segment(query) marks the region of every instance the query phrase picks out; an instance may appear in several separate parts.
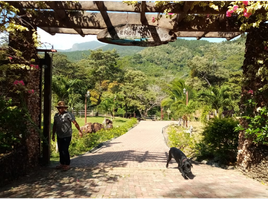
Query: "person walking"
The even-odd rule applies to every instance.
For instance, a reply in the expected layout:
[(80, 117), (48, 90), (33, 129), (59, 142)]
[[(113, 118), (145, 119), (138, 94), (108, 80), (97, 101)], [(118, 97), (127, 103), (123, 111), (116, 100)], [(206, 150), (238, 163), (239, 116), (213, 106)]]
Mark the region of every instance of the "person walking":
[(57, 106), (55, 107), (58, 109), (58, 113), (55, 114), (54, 118), (53, 129), (52, 140), (55, 141), (55, 132), (57, 135), (57, 142), (59, 151), (60, 159), (60, 165), (55, 167), (57, 168), (55, 169), (60, 169), (64, 171), (66, 171), (70, 169), (70, 163), (69, 146), (71, 141), (72, 135), (72, 123), (73, 123), (79, 132), (80, 137), (82, 137), (84, 133), (82, 133), (79, 125), (76, 121), (74, 115), (71, 113), (65, 110), (69, 107), (67, 106), (66, 106), (64, 101), (59, 101)]

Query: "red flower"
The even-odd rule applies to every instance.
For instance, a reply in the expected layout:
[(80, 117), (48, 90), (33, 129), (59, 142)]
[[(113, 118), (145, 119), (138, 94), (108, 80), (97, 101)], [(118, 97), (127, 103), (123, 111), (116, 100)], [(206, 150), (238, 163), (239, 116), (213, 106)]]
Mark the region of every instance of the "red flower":
[(252, 13), (248, 13), (246, 8), (244, 11), (244, 15), (247, 19), (248, 18), (252, 15)]
[(13, 58), (11, 57), (7, 57), (11, 60)]
[(154, 16), (153, 18), (152, 16), (152, 22), (154, 23), (156, 21)]
[(168, 13), (168, 15), (173, 15), (173, 13)]
[(233, 12), (233, 10), (228, 10), (226, 13), (227, 18), (228, 17), (231, 17), (231, 15)]
[(25, 85), (23, 81), (24, 80), (19, 81), (19, 83), (20, 83), (24, 86)]
[(40, 67), (38, 65), (30, 64), (30, 67), (37, 69)]
[(238, 7), (236, 4), (233, 8), (233, 11), (235, 11), (239, 8)]
[(246, 7), (248, 5), (248, 1), (243, 1), (243, 3)]
[(248, 93), (253, 95), (253, 90), (249, 90)]
[(35, 92), (34, 91), (32, 88), (32, 90), (28, 90), (28, 94), (29, 92), (30, 94)]
[(25, 85), (23, 81), (24, 80), (18, 81), (19, 80), (15, 80), (13, 84), (15, 85), (20, 84), (24, 86)]

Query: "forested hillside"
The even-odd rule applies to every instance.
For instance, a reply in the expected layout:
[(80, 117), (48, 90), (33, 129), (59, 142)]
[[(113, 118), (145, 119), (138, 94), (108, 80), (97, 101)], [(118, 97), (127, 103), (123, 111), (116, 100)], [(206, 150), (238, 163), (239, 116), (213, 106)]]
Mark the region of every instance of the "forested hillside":
[[(242, 64), (244, 53), (244, 48), (245, 40), (241, 37), (240, 39), (218, 43), (213, 43), (203, 40), (189, 40), (179, 39), (174, 42), (171, 42), (165, 45), (154, 47), (146, 47), (123, 46), (107, 44), (107, 45), (99, 47), (95, 45), (96, 49), (101, 49), (106, 51), (115, 49), (121, 58), (120, 64), (126, 67), (140, 70), (145, 73), (155, 77), (163, 76), (164, 75), (162, 70), (164, 70), (166, 76), (178, 76), (183, 77), (188, 76), (190, 69), (187, 65), (187, 62), (197, 56), (201, 57), (213, 54), (213, 59), (227, 69), (233, 71), (239, 70)], [(68, 60), (72, 62), (77, 62), (88, 57), (90, 54), (90, 50), (81, 50), (83, 51), (60, 52), (59, 53), (67, 56)], [(79, 44), (81, 47), (86, 45)]]
[(175, 77), (185, 78), (190, 76), (190, 72), (191, 68), (189, 65), (190, 61), (199, 63), (199, 58), (204, 57), (206, 58), (206, 62), (212, 62), (217, 63), (217, 66), (221, 66), (225, 69), (231, 72), (239, 70), (242, 65), (244, 58), (244, 48), (245, 40), (242, 38), (237, 40), (218, 43), (211, 43), (207, 41), (189, 40), (178, 39), (174, 42), (156, 47), (149, 47), (133, 55), (121, 58), (120, 64), (126, 67), (143, 71), (146, 74), (151, 77), (164, 78), (168, 81), (172, 80)]
[[(241, 68), (244, 59), (245, 45), (245, 38), (240, 38), (236, 40), (217, 43), (211, 43), (207, 41), (189, 40), (178, 39), (178, 40), (162, 46), (144, 48), (138, 47), (129, 47), (113, 45), (107, 45), (102, 49), (64, 53), (56, 53), (53, 58), (53, 84), (54, 100), (64, 99), (70, 105), (76, 109), (83, 109), (84, 96), (87, 90), (91, 91), (90, 102), (90, 106), (111, 113), (114, 107), (117, 114), (136, 113), (143, 116), (152, 113), (159, 115), (160, 103), (166, 109), (170, 109), (174, 111), (170, 116), (177, 117), (182, 113), (180, 106), (185, 102), (185, 95), (181, 94), (184, 87), (189, 91), (189, 103), (188, 110), (183, 112), (190, 113), (198, 107), (204, 107), (207, 101), (199, 101), (202, 104), (190, 103), (196, 99), (200, 98), (204, 100), (207, 94), (211, 95), (211, 88), (216, 96), (208, 98), (216, 100), (218, 106), (212, 109), (218, 110), (219, 107), (224, 110), (238, 110), (238, 103), (241, 90), (240, 83), (242, 71)], [(218, 105), (222, 101), (217, 98), (223, 98), (217, 94), (226, 94), (233, 104), (224, 102)], [(212, 102), (211, 105), (217, 105)]]

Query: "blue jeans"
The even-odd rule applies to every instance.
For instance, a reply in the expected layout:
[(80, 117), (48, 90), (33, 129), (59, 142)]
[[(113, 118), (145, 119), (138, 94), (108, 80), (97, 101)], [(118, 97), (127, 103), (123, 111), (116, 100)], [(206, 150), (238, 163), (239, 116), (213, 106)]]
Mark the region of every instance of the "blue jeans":
[(61, 138), (57, 137), (57, 142), (59, 151), (60, 159), (60, 164), (65, 165), (70, 165), (70, 158), (69, 151), (69, 147), (71, 140), (71, 136), (69, 137)]

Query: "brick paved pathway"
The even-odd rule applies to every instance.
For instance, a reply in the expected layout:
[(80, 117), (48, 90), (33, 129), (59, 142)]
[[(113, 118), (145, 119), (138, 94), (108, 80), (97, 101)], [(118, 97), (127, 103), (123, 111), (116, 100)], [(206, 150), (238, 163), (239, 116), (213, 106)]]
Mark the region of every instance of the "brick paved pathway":
[(72, 159), (72, 169), (66, 172), (61, 172), (50, 168), (42, 169), (40, 175), (35, 177), (29, 177), (29, 182), (25, 179), (5, 188), (0, 191), (0, 197), (17, 197), (52, 198), (203, 198), (268, 198), (268, 187), (252, 179), (248, 178), (235, 170), (227, 170), (210, 166), (205, 164), (195, 163), (192, 171), (195, 176), (194, 179), (184, 180), (176, 167), (176, 163), (172, 160), (168, 169), (165, 168), (166, 160), (166, 156), (169, 148), (166, 146), (162, 132), (162, 128), (171, 122), (147, 121), (141, 121), (139, 125), (132, 129), (126, 134), (107, 143), (103, 147), (92, 153), (88, 153)]

